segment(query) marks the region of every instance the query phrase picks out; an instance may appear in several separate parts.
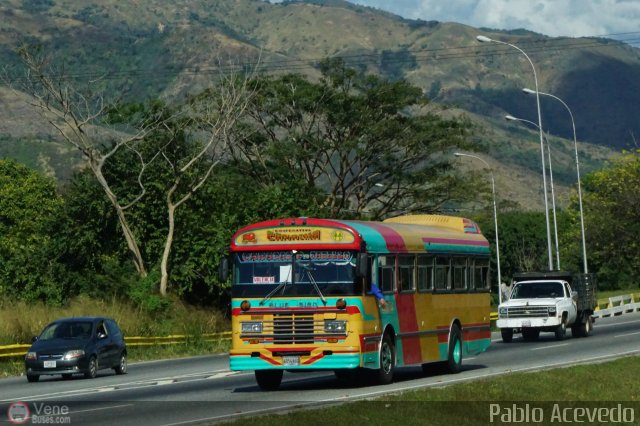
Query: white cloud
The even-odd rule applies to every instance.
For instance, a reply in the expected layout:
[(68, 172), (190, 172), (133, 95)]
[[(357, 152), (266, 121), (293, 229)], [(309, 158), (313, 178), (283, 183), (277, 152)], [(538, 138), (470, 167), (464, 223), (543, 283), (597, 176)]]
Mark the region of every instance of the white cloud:
[(351, 0), (352, 2), (390, 11), (406, 18), (462, 23), (476, 27), (486, 27), (500, 29), (514, 29), (523, 28), (551, 36), (570, 36), (575, 37), (614, 34), (639, 31), (640, 13), (640, 1), (636, 0), (397, 0), (393, 1), (375, 0)]

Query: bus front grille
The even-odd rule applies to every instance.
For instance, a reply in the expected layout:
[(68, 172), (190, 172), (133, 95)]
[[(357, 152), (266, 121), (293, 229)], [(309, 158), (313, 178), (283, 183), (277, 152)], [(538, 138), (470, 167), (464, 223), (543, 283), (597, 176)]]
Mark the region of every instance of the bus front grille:
[(314, 342), (314, 321), (313, 314), (274, 314), (273, 335), (273, 342), (277, 344), (305, 344)]

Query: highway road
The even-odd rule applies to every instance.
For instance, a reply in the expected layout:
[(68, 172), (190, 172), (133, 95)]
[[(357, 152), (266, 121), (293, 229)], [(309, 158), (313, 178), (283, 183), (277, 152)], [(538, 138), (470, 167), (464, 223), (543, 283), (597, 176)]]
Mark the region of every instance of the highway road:
[(452, 384), (475, 379), (494, 377), (514, 372), (531, 371), (584, 363), (593, 363), (630, 355), (640, 355), (640, 312), (622, 316), (599, 319), (596, 323), (592, 335), (587, 338), (568, 338), (556, 342), (552, 333), (542, 333), (538, 342), (525, 342), (518, 336), (509, 344), (502, 343), (498, 333), (494, 333), (492, 345), (486, 353), (463, 360), (463, 371), (455, 376), (435, 371), (425, 375), (420, 368), (410, 367), (397, 369), (394, 383), (384, 386), (369, 386), (338, 381), (331, 372), (286, 373), (280, 390), (272, 392), (263, 392), (256, 386), (252, 372), (231, 372), (228, 368), (228, 357), (224, 354), (171, 360), (131, 363), (127, 375), (117, 376), (110, 370), (101, 371), (95, 380), (79, 378), (63, 381), (59, 376), (43, 377), (36, 383), (28, 383), (25, 377), (0, 379), (0, 425), (9, 424), (7, 416), (10, 404), (14, 414), (26, 406), (32, 415), (51, 413), (60, 421), (65, 416), (71, 424), (94, 425), (179, 425), (226, 421), (245, 416), (379, 396), (384, 394)]

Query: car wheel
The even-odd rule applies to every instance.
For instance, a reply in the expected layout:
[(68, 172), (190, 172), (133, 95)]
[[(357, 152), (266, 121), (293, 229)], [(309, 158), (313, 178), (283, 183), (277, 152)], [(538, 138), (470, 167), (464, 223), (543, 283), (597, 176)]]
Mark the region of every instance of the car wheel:
[(92, 379), (96, 377), (97, 376), (98, 366), (97, 360), (95, 356), (91, 356), (87, 369), (87, 370), (84, 374), (85, 378), (89, 378)]
[(257, 383), (261, 390), (270, 391), (279, 389), (283, 375), (283, 370), (255, 370), (255, 376)]
[(33, 375), (27, 374), (27, 378), (28, 382), (36, 382), (38, 381), (40, 376), (38, 375)]
[(127, 357), (126, 353), (123, 352), (120, 357), (120, 361), (118, 365), (114, 368), (115, 373), (119, 375), (126, 374), (127, 372)]

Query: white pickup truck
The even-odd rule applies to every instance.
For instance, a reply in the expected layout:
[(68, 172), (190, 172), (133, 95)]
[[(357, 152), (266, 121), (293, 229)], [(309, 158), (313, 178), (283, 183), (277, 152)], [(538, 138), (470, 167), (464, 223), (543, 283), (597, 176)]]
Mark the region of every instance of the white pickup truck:
[(499, 305), (497, 327), (501, 329), (502, 340), (506, 343), (511, 342), (514, 334), (520, 332), (525, 340), (537, 340), (541, 331), (554, 332), (557, 340), (565, 338), (566, 330), (570, 326), (573, 337), (586, 337), (590, 334), (593, 323), (592, 315), (596, 304), (596, 291), (594, 274), (573, 274), (565, 272), (552, 271), (537, 273), (532, 272), (515, 274), (509, 298)]

